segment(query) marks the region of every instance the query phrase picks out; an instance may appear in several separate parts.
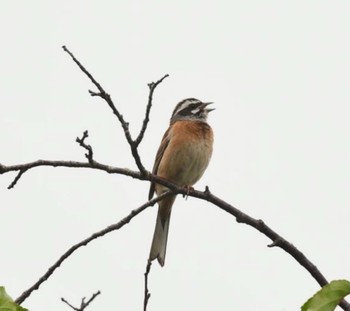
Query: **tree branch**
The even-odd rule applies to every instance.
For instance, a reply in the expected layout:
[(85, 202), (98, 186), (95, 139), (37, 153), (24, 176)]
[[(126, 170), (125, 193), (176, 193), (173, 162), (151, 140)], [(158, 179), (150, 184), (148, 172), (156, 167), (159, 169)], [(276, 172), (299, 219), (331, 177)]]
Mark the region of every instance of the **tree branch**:
[(150, 260), (147, 261), (146, 270), (144, 274), (144, 301), (143, 310), (146, 311), (147, 309), (147, 305), (149, 300), (151, 296), (151, 295), (148, 288), (148, 276), (150, 272), (152, 263)]
[(93, 164), (94, 160), (93, 159), (93, 150), (91, 146), (92, 145), (87, 145), (85, 142), (85, 140), (88, 136), (88, 132), (86, 129), (83, 134), (82, 138), (77, 137), (76, 140), (76, 142), (80, 143), (78, 144), (89, 152), (85, 154), (85, 156), (88, 160), (90, 164)]
[(91, 297), (86, 303), (85, 301), (86, 297), (83, 297), (81, 301), (81, 304), (79, 308), (75, 307), (71, 304), (64, 298), (62, 296), (61, 301), (65, 303), (71, 308), (76, 311), (84, 311), (89, 304), (99, 295), (102, 293), (99, 291), (95, 293), (91, 296)]
[(125, 136), (128, 143), (130, 147), (132, 155), (138, 168), (142, 175), (147, 175), (148, 173), (144, 167), (141, 161), (137, 148), (144, 136), (149, 119), (149, 115), (152, 104), (152, 100), (153, 94), (156, 88), (168, 75), (166, 75), (155, 83), (150, 83), (149, 85), (150, 91), (148, 104), (146, 110), (146, 115), (140, 133), (135, 141), (132, 139), (129, 128), (129, 123), (125, 121), (123, 115), (119, 112), (114, 103), (111, 97), (103, 88), (97, 81), (81, 63), (75, 57), (72, 52), (70, 52), (66, 46), (62, 46), (63, 50), (70, 55), (70, 56), (80, 69), (90, 80), (97, 88), (99, 92), (96, 92), (89, 90), (90, 96), (96, 96), (100, 97), (106, 101), (106, 102), (118, 119), (124, 131)]
[(8, 187), (8, 189), (10, 189), (14, 188), (15, 184), (16, 185), (18, 181), (27, 170), (28, 169), (20, 169), (18, 173), (14, 179)]
[(131, 212), (131, 213), (118, 222), (107, 227), (93, 234), (89, 237), (74, 245), (67, 250), (47, 271), (38, 281), (27, 290), (22, 293), (15, 301), (18, 304), (22, 304), (24, 300), (30, 296), (33, 291), (39, 289), (40, 285), (47, 280), (60, 265), (71, 255), (79, 248), (88, 244), (92, 241), (109, 233), (117, 230), (121, 228), (126, 224), (130, 222), (134, 217), (144, 211), (147, 207), (152, 206), (159, 201), (165, 197), (171, 194), (171, 191), (168, 191), (157, 197), (151, 200), (150, 200)]
[[(293, 245), (273, 230), (261, 220), (252, 217), (244, 213), (211, 193), (208, 188), (203, 192), (191, 189), (180, 187), (173, 183), (150, 173), (145, 176), (138, 172), (126, 169), (110, 166), (93, 161), (93, 163), (68, 161), (55, 161), (39, 160), (37, 161), (19, 165), (7, 166), (0, 164), (0, 174), (12, 171), (21, 171), (25, 172), (35, 167), (44, 166), (78, 168), (89, 168), (101, 170), (111, 174), (119, 174), (142, 180), (152, 181), (165, 186), (175, 193), (186, 195), (208, 201), (229, 213), (235, 217), (237, 222), (246, 224), (254, 228), (262, 233), (269, 238), (273, 242), (268, 246), (273, 247), (278, 247), (282, 249), (292, 256), (295, 260), (307, 270), (318, 283), (321, 287), (329, 283), (327, 280), (315, 265), (300, 251)], [(344, 310), (350, 310), (350, 305), (343, 301), (341, 305)]]
[(109, 166), (109, 165), (102, 164), (94, 160), (92, 163), (87, 162), (71, 161), (42, 160), (38, 160), (36, 161), (23, 164), (13, 165), (7, 166), (0, 163), (0, 175), (9, 172), (16, 171), (20, 171), (12, 183), (8, 187), (9, 190), (15, 186), (22, 175), (30, 169), (37, 167), (55, 167), (78, 168), (87, 168), (105, 171), (110, 174), (120, 174), (140, 179), (141, 175), (139, 172), (134, 171), (127, 169)]
[(146, 109), (145, 117), (143, 123), (142, 127), (138, 136), (134, 142), (134, 143), (136, 147), (137, 148), (141, 142), (144, 136), (149, 120), (150, 111), (152, 106), (153, 96), (153, 94), (156, 88), (165, 78), (169, 77), (169, 75), (167, 74), (162, 77), (162, 78), (155, 82), (149, 83), (148, 85), (150, 92), (149, 91), (148, 103)]

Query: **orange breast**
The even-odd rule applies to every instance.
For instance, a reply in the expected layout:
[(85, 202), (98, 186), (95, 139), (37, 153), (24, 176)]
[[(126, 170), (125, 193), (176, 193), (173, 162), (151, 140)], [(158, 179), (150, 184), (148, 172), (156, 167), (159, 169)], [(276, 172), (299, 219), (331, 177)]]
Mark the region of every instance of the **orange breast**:
[[(157, 175), (172, 181), (181, 186), (192, 186), (200, 179), (207, 167), (212, 154), (213, 138), (213, 131), (207, 123), (195, 121), (177, 121), (172, 126), (169, 132), (170, 141), (159, 164)], [(158, 193), (164, 189), (159, 185), (157, 185), (156, 189)]]

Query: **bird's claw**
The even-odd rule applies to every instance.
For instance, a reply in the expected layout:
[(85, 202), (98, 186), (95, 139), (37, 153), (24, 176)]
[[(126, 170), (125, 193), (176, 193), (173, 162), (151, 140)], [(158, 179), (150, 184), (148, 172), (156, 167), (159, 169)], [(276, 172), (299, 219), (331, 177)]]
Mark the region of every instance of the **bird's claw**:
[(184, 193), (183, 196), (187, 201), (187, 199), (189, 195), (190, 191), (194, 190), (195, 189), (191, 186), (188, 185), (184, 186), (184, 190), (186, 191), (185, 195)]

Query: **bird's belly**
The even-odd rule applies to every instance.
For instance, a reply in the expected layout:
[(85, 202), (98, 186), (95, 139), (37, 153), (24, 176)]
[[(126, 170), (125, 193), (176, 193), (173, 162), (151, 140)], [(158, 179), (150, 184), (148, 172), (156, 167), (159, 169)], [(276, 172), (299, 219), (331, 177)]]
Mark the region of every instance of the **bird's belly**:
[(164, 170), (159, 166), (159, 175), (165, 178), (174, 182), (180, 186), (192, 186), (200, 179), (208, 165), (211, 155), (211, 145), (205, 142), (205, 139), (195, 143), (188, 142), (182, 145), (181, 148), (174, 148), (172, 154), (168, 156), (167, 166)]

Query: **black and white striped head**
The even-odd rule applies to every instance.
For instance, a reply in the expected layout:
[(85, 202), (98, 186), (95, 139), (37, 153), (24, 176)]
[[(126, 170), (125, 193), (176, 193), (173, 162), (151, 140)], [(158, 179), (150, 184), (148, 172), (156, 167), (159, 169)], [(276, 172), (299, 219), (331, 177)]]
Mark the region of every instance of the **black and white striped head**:
[(171, 122), (174, 122), (179, 120), (183, 120), (206, 121), (209, 112), (215, 110), (213, 109), (208, 109), (207, 106), (211, 104), (212, 104), (212, 102), (208, 102), (204, 103), (197, 99), (193, 98), (187, 98), (178, 103), (174, 110), (171, 118)]

